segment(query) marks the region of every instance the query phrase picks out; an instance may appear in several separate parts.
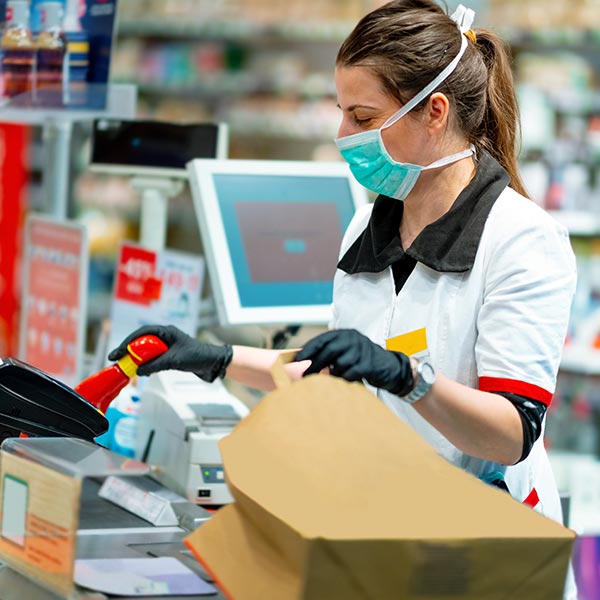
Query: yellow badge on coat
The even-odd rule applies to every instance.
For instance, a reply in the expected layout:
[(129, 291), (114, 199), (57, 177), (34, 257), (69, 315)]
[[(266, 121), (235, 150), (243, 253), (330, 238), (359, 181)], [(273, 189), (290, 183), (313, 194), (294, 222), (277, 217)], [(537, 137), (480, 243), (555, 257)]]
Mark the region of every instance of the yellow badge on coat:
[(386, 349), (391, 351), (400, 352), (410, 356), (426, 352), (428, 348), (425, 328), (421, 328), (395, 337), (390, 338), (386, 340)]

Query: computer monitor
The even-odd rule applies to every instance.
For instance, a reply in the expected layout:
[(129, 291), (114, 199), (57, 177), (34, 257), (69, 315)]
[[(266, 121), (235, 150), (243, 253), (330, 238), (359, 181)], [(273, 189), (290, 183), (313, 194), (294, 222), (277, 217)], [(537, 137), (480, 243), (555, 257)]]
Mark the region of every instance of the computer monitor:
[(224, 123), (209, 123), (179, 124), (148, 120), (131, 120), (111, 118), (100, 118), (93, 121), (90, 167), (92, 171), (113, 174), (187, 179), (186, 164), (191, 160), (197, 158), (226, 158), (228, 154), (228, 126)]
[(342, 236), (357, 208), (368, 202), (366, 190), (356, 182), (345, 163), (321, 162), (249, 160), (198, 160), (188, 163), (189, 180), (204, 247), (219, 322), (223, 325), (256, 324), (320, 324), (330, 322), (333, 282)]

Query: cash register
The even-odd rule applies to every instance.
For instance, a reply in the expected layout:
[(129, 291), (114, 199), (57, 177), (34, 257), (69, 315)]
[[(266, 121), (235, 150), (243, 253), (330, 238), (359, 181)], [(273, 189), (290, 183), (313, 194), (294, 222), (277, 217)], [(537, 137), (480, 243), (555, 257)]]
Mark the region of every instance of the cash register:
[(249, 411), (245, 404), (228, 391), (220, 379), (210, 383), (204, 382), (193, 374), (177, 371), (164, 371), (152, 375), (143, 387), (138, 424), (136, 458), (151, 465), (153, 476), (161, 483), (198, 505), (219, 506), (233, 501), (226, 485), (222, 463), (218, 447), (219, 440), (230, 432)]

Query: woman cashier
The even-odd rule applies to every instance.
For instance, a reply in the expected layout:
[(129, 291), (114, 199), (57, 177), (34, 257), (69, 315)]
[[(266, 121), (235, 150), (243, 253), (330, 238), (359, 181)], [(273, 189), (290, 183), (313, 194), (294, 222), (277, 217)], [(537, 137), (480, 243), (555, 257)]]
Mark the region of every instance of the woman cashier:
[[(575, 286), (575, 262), (566, 231), (527, 197), (517, 167), (518, 108), (508, 57), (501, 42), (488, 31), (470, 29), (474, 13), (461, 6), (451, 18), (432, 0), (395, 0), (366, 15), (344, 42), (337, 56), (335, 79), (342, 119), (336, 144), (359, 182), (379, 195), (373, 204), (358, 211), (345, 234), (334, 284), (332, 330), (308, 341), (290, 369), (297, 377), (329, 369), (330, 374), (352, 381), (365, 381), (382, 401), (433, 445), (440, 454), (477, 477), (507, 488), (513, 497), (555, 520), (562, 520), (559, 497), (542, 440), (545, 414), (553, 394)], [(167, 353), (139, 368), (139, 375), (171, 368), (193, 371), (207, 381), (223, 375), (264, 390), (273, 386), (269, 371), (276, 351), (202, 344), (171, 327), (150, 327), (135, 332), (108, 358), (119, 359), (128, 341), (144, 333), (155, 333), (171, 347)]]

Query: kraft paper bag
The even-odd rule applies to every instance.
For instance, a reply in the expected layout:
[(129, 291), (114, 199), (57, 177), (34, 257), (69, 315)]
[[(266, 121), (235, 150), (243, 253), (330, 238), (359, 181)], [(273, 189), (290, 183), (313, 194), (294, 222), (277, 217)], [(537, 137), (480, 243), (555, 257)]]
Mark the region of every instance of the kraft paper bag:
[(518, 599), (561, 600), (574, 533), (513, 500), (507, 493), (485, 484), (446, 461), (362, 385), (326, 375), (314, 375), (292, 383), (279, 363), (272, 372), (279, 388), (268, 394), (220, 445), (227, 483), (236, 502), (223, 508), (185, 540), (189, 548), (211, 574), (229, 599), (238, 600), (343, 600), (364, 599), (447, 600)]

